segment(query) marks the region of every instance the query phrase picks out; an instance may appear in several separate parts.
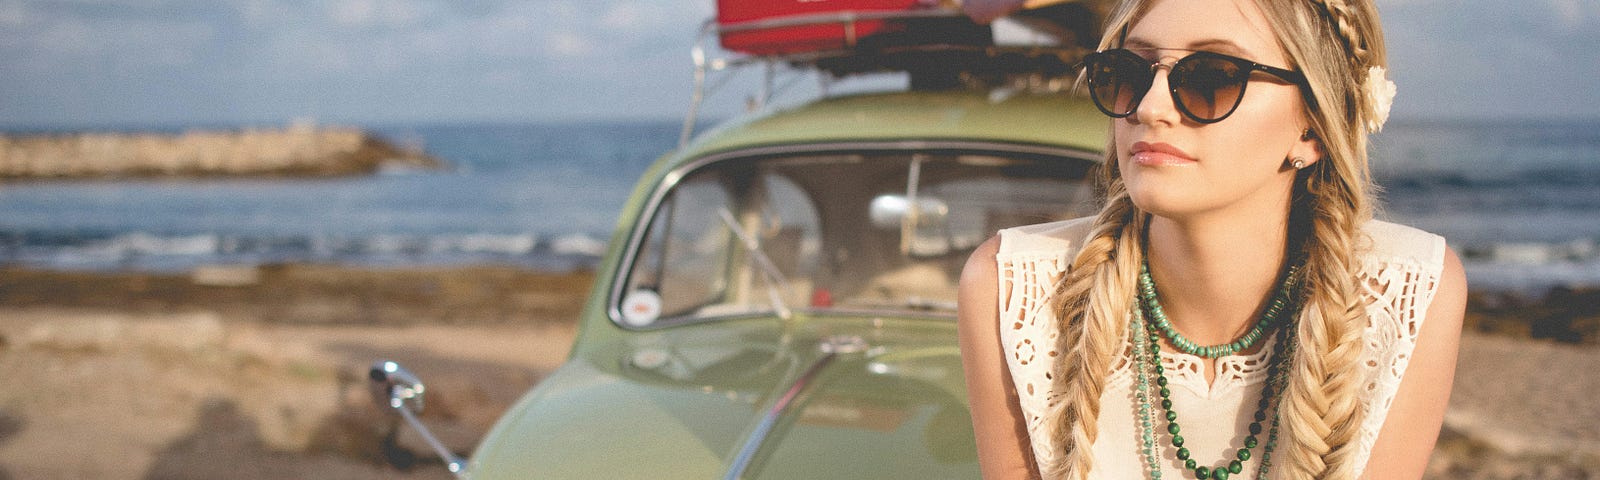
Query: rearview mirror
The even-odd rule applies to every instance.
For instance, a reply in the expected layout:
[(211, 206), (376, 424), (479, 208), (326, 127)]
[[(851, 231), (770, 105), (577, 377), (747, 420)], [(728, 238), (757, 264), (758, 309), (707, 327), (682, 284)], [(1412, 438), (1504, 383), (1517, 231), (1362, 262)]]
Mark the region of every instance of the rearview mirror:
[(944, 255), (951, 250), (948, 220), (950, 210), (948, 204), (937, 198), (919, 195), (914, 202), (904, 195), (885, 194), (876, 197), (870, 202), (869, 213), (872, 225), (882, 229), (899, 228), (901, 233), (901, 252), (916, 257)]
[(378, 361), (372, 365), (369, 371), (370, 388), (375, 402), (383, 409), (397, 413), (418, 432), (446, 463), (447, 469), (459, 478), (466, 478), (464, 459), (456, 455), (443, 445), (420, 421), (416, 416), (422, 411), (425, 388), (420, 378), (394, 361)]

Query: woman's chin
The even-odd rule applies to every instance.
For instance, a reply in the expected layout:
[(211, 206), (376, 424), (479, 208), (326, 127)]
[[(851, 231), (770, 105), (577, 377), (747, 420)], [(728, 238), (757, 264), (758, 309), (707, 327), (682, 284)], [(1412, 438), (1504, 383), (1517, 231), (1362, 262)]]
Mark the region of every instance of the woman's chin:
[(1172, 218), (1181, 218), (1195, 213), (1196, 202), (1181, 195), (1175, 189), (1137, 188), (1130, 188), (1129, 193), (1132, 203), (1141, 211), (1157, 216)]

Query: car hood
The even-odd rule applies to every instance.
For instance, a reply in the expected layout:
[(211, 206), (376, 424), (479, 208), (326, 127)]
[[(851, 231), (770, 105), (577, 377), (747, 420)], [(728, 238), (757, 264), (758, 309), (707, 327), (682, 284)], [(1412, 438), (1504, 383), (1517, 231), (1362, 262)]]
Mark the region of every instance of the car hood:
[(846, 322), (796, 322), (787, 326), (775, 319), (720, 322), (631, 335), (605, 345), (587, 346), (502, 417), (475, 454), (469, 467), (473, 478), (975, 478), (978, 472), (955, 332), (950, 322), (853, 318)]

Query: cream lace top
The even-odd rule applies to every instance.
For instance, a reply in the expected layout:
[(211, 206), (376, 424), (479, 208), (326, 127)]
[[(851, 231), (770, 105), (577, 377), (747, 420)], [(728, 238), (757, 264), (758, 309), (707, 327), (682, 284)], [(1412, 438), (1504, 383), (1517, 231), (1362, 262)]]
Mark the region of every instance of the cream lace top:
[[(1060, 388), (1054, 377), (1058, 325), (1048, 297), (1089, 231), (1090, 219), (1078, 219), (1002, 230), (997, 260), (999, 271), (1000, 338), (1041, 473), (1059, 457), (1059, 446), (1049, 438), (1049, 425)], [(1363, 360), (1357, 375), (1364, 377), (1366, 396), (1360, 400), (1367, 413), (1358, 438), (1358, 473), (1363, 469), (1400, 383), (1442, 271), (1445, 242), (1441, 237), (1405, 226), (1374, 221), (1364, 227), (1373, 245), (1361, 259), (1360, 282), (1368, 313)], [(1163, 348), (1160, 358), (1168, 373), (1175, 408), (1187, 421), (1180, 420), (1187, 446), (1201, 465), (1214, 465), (1233, 456), (1247, 430), (1274, 345), (1270, 338), (1257, 353), (1223, 357), (1214, 362), (1215, 381), (1207, 386), (1201, 358)], [(1114, 362), (1101, 399), (1098, 439), (1093, 447), (1094, 466), (1090, 479), (1130, 479), (1147, 477), (1141, 451), (1129, 359), (1126, 351)], [(1184, 470), (1164, 432), (1157, 432), (1164, 478), (1182, 478)], [(1252, 479), (1260, 458), (1251, 459), (1239, 479)]]

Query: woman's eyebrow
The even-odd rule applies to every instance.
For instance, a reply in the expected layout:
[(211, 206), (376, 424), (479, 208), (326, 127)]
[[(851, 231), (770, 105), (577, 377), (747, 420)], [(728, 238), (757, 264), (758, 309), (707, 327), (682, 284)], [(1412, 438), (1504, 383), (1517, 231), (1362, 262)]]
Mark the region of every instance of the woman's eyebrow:
[(1131, 38), (1127, 38), (1123, 43), (1122, 48), (1131, 49), (1156, 49), (1157, 47), (1149, 42), (1137, 37), (1133, 37)]
[(1252, 58), (1251, 53), (1231, 40), (1220, 38), (1200, 39), (1183, 46), (1158, 46), (1151, 42), (1139, 37), (1131, 37), (1124, 41), (1123, 48), (1131, 50), (1170, 50), (1193, 51), (1206, 51), (1244, 58)]
[(1243, 58), (1252, 58), (1250, 52), (1230, 40), (1224, 39), (1205, 39), (1189, 43), (1187, 48), (1196, 51), (1204, 50)]

